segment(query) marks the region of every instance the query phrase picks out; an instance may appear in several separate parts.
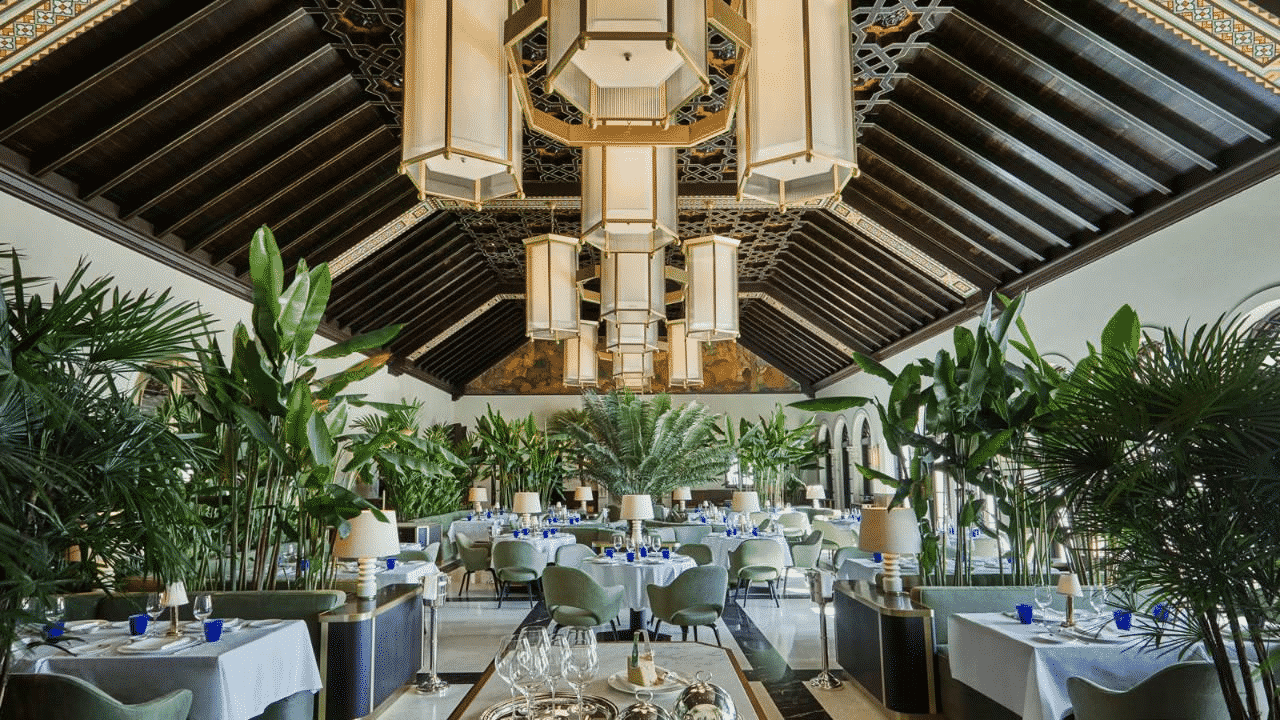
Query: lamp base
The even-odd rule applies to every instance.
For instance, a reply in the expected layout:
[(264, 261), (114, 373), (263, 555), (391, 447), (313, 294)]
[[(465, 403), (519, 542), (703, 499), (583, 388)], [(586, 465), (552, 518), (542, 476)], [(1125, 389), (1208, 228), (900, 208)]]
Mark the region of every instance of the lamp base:
[(180, 636), (181, 632), (179, 628), (177, 614), (177, 607), (170, 607), (170, 627), (166, 633), (166, 637), (172, 638)]
[(482, 514), (483, 510), (482, 503), (478, 501), (473, 503), (473, 511), (477, 516)]
[(632, 520), (632, 529), (631, 542), (634, 547), (638, 549), (642, 543), (642, 530), (643, 520)]
[(1064, 621), (1060, 625), (1063, 627), (1072, 627), (1075, 625), (1073, 607), (1073, 597), (1070, 595), (1066, 595), (1066, 609)]
[(358, 558), (358, 565), (357, 584), (355, 594), (357, 598), (370, 599), (377, 597), (377, 585), (376, 578), (377, 558)]
[(897, 554), (891, 553), (883, 553), (883, 568), (882, 585), (883, 591), (887, 594), (903, 594), (903, 582), (899, 572)]

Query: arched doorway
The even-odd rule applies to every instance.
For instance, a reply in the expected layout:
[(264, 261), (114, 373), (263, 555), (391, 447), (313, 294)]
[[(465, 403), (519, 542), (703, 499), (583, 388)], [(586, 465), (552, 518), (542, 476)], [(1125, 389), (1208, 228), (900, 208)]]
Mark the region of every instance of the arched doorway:
[(852, 455), (855, 450), (851, 443), (850, 433), (847, 424), (842, 423), (840, 427), (839, 444), (841, 465), (842, 489), (841, 495), (842, 507), (850, 507), (856, 503), (857, 499), (854, 488), (855, 481), (853, 476), (858, 474), (854, 466), (854, 460)]
[[(860, 424), (859, 437), (860, 464), (866, 466), (870, 466), (870, 460), (872, 456), (873, 441), (870, 429), (870, 424), (864, 416)], [(864, 476), (861, 483), (863, 496), (862, 501), (866, 502), (870, 496), (874, 493), (873, 482), (871, 479)]]
[(818, 462), (818, 484), (824, 487), (827, 498), (834, 498), (833, 463), (831, 448), (831, 436), (829, 427), (824, 423), (817, 428), (816, 440), (821, 452)]

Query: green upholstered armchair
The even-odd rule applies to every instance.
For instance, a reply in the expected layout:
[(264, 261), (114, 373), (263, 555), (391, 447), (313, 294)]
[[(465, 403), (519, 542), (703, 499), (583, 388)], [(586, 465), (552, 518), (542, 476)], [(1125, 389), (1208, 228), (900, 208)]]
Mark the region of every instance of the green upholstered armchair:
[(767, 583), (771, 595), (775, 601), (775, 605), (780, 607), (777, 591), (777, 582), (783, 578), (785, 573), (783, 549), (773, 539), (759, 538), (752, 538), (745, 541), (729, 554), (729, 577), (737, 582), (737, 594), (745, 588), (748, 598), (752, 581), (759, 581)]
[(534, 544), (520, 540), (511, 540), (494, 543), (491, 550), (492, 564), (499, 587), (498, 607), (500, 608), (511, 584), (524, 584), (528, 587), (530, 607), (534, 607), (534, 599), (539, 582), (546, 567), (547, 560)]
[(663, 586), (648, 584), (646, 590), (655, 622), (655, 634), (663, 621), (682, 627), (682, 639), (687, 640), (689, 627), (694, 627), (694, 640), (697, 641), (697, 626), (704, 625), (711, 627), (719, 646), (720, 640), (716, 623), (723, 613), (728, 586), (728, 572), (724, 567), (717, 565), (708, 565), (688, 569), (677, 576), (670, 585)]
[(585, 560), (597, 557), (593, 548), (587, 545), (579, 543), (574, 544), (562, 546), (556, 549), (555, 562), (557, 566), (570, 567), (576, 568)]
[(813, 529), (823, 532), (823, 548), (834, 554), (837, 549), (844, 547), (856, 547), (858, 543), (858, 538), (852, 530), (835, 525), (827, 520), (815, 519), (812, 523)]
[(192, 702), (191, 690), (177, 690), (147, 702), (131, 705), (122, 703), (90, 683), (75, 677), (44, 673), (38, 674), (14, 674), (10, 676), (0, 719), (11, 720), (187, 720)]
[[(792, 562), (792, 567), (799, 570), (804, 570), (816, 568), (819, 557), (823, 550), (823, 533), (818, 530), (813, 530), (805, 538), (791, 546)], [(785, 596), (787, 587), (788, 575), (783, 576), (783, 595)]]
[(557, 565), (546, 568), (543, 574), (544, 598), (553, 622), (553, 635), (561, 625), (592, 628), (609, 623), (616, 639), (617, 633), (616, 617), (623, 607), (625, 589), (621, 586), (602, 587), (590, 576), (576, 568)]
[(497, 577), (491, 566), (491, 546), (474, 543), (469, 536), (459, 533), (456, 539), (458, 554), (463, 563), (464, 574), (462, 583), (459, 588), (459, 597), (468, 588), (471, 575), (476, 572), (489, 571), (494, 577), (495, 589), (497, 585)]
[(1127, 691), (1114, 691), (1079, 677), (1068, 677), (1067, 686), (1076, 720), (1112, 720), (1116, 718), (1160, 718), (1164, 720), (1226, 720), (1230, 717), (1214, 665), (1206, 662), (1189, 662), (1175, 664), (1163, 668)]
[(709, 546), (699, 543), (688, 543), (681, 545), (678, 552), (694, 559), (698, 566), (711, 565), (715, 559), (712, 551)]

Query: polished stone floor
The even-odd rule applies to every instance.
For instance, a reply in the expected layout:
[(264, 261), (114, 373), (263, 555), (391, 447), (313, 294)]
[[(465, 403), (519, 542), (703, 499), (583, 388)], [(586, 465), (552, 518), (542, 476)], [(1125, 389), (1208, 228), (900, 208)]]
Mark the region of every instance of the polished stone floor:
[[(730, 604), (718, 626), (721, 641), (734, 652), (769, 720), (882, 720), (890, 716), (836, 668), (832, 671), (845, 683), (841, 689), (824, 691), (810, 688), (807, 683), (821, 668), (818, 609), (808, 598), (803, 576), (792, 574), (789, 591), (778, 609), (766, 595), (754, 595), (743, 604)], [(491, 660), (499, 639), (513, 632), (520, 624), (548, 621), (542, 605), (532, 609), (523, 595), (510, 596), (499, 610), (489, 578), (474, 574), (467, 594), (457, 599), (460, 574), (455, 572), (450, 599), (439, 612), (440, 634), (439, 672), (451, 685), (450, 690), (438, 698), (406, 693), (392, 703), (380, 717), (385, 720), (445, 720)], [(699, 638), (705, 642), (715, 642), (709, 631), (703, 627)], [(834, 639), (832, 619), (828, 617), (828, 629)]]

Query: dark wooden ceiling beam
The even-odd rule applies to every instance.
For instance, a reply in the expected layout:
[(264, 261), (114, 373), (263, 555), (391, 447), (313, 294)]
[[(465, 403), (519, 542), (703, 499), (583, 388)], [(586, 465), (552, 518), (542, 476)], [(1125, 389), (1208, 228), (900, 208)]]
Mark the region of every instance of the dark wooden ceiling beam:
[(774, 351), (777, 345), (764, 341), (757, 341), (754, 337), (747, 335), (739, 336), (737, 343), (766, 362), (793, 380), (799, 385), (801, 393), (812, 398), (814, 394), (812, 386), (812, 378), (794, 367), (789, 361), (778, 356)]
[[(805, 243), (791, 242), (780, 259), (785, 258), (786, 262), (810, 276), (811, 287), (817, 286), (836, 297), (848, 296), (863, 301), (867, 307), (875, 313), (878, 325), (891, 334), (895, 334), (908, 330), (916, 324), (913, 314), (883, 298), (883, 293), (890, 292), (880, 284), (868, 281), (869, 275), (850, 263), (837, 263), (819, 254), (813, 246), (818, 244), (812, 236), (801, 230), (799, 234), (810, 242)], [(921, 309), (915, 308), (916, 313), (923, 313)], [(818, 291), (810, 294), (817, 295), (823, 291)]]
[[(739, 286), (740, 293), (760, 292), (767, 295), (801, 317), (804, 322), (820, 333), (825, 333), (830, 339), (863, 352), (869, 352), (870, 348), (862, 338), (849, 333), (848, 329), (832, 322), (826, 313), (816, 314), (809, 312), (806, 304), (799, 301), (796, 295), (790, 291), (791, 285), (771, 282), (745, 283)], [(765, 300), (751, 299), (751, 303), (760, 302), (768, 304)]]
[[(437, 297), (455, 283), (488, 268), (482, 261), (476, 258), (474, 248), (466, 244), (450, 242), (425, 256), (414, 267), (433, 263), (452, 270), (448, 276), (436, 273), (414, 276), (402, 271), (393, 278), (384, 282), (376, 275), (373, 279), (371, 285), (366, 291), (366, 297), (377, 297), (376, 302), (364, 303), (351, 318), (351, 324), (360, 324), (391, 316), (412, 316), (412, 309), (420, 305), (423, 298), (432, 299)], [(469, 258), (473, 260), (465, 267), (458, 267)], [(378, 293), (377, 286), (381, 286), (382, 292)], [(387, 291), (393, 287), (400, 291)]]
[(806, 377), (813, 378), (820, 377), (840, 367), (843, 355), (834, 351), (808, 332), (789, 323), (787, 318), (766, 305), (755, 306), (748, 314), (748, 334), (753, 335), (749, 328), (754, 325), (763, 328), (777, 340), (773, 345), (778, 353), (789, 355), (798, 366), (811, 369), (816, 372), (807, 373)]
[(489, 369), (496, 365), (526, 344), (529, 340), (520, 335), (512, 335), (509, 340), (494, 349), (490, 355), (483, 358), (458, 376), (459, 380), (465, 391), (465, 387)]
[(1266, 142), (1271, 139), (1271, 135), (1239, 115), (1214, 102), (1180, 82), (1158, 67), (1143, 61), (1124, 47), (1113, 42), (1042, 0), (1030, 0), (1029, 5), (1062, 26), (1077, 34), (1091, 45), (1106, 50), (1113, 60), (1122, 63), (1190, 103), (1197, 105), (1205, 112), (1234, 127), (1241, 132), (1261, 142)]
[[(291, 182), (283, 186), (247, 207), (242, 207), (224, 215), (224, 220), (217, 229), (188, 244), (188, 251), (193, 252), (200, 250), (220, 239), (237, 227), (237, 222), (259, 215), (264, 209), (286, 197), (326, 171), (353, 156), (359, 155), (366, 145), (378, 140), (390, 131), (386, 126), (377, 126), (358, 139), (345, 145), (342, 149), (329, 155), (323, 160), (313, 165), (310, 170), (297, 177)], [(241, 187), (245, 184), (241, 183), (235, 187)]]
[(226, 71), (230, 65), (255, 48), (267, 44), (292, 25), (307, 18), (306, 12), (298, 7), (201, 69), (151, 94), (149, 99), (105, 127), (82, 139), (61, 147), (62, 153), (43, 162), (33, 163), (33, 174), (42, 177), (61, 168), (90, 150), (99, 143), (130, 126), (142, 118), (209, 78)]
[[(1055, 78), (1060, 85), (1054, 89), (1060, 94), (1070, 93), (1075, 99), (1094, 103), (1122, 120), (1131, 128), (1164, 145), (1168, 149), (1212, 172), (1217, 167), (1205, 153), (1210, 151), (1203, 140), (1189, 135), (1183, 130), (1165, 122), (1158, 128), (1154, 124), (1159, 118), (1150, 112), (1144, 117), (1128, 109), (1112, 96), (1125, 92), (1133, 93), (1133, 88), (1109, 89), (1111, 96), (1090, 86), (1083, 80), (1070, 73), (1070, 64), (1062, 62), (1053, 63), (1036, 54), (1036, 50), (1044, 51), (1040, 43), (1029, 42), (1022, 44), (1015, 43), (963, 12), (957, 11), (950, 16), (963, 23), (1003, 55), (1016, 58)], [(932, 51), (952, 64), (968, 68), (969, 66), (934, 45)], [(1039, 107), (1040, 111), (1046, 115), (1058, 115), (1046, 107)], [(1033, 102), (1031, 97), (1023, 97), (1026, 102)]]
[(1071, 168), (1046, 154), (1041, 147), (999, 127), (993, 122), (923, 79), (913, 76), (910, 82), (911, 88), (917, 88), (945, 107), (946, 113), (939, 118), (950, 122), (965, 121), (975, 124), (986, 137), (999, 139), (1020, 155), (1049, 171), (1063, 182), (1068, 184), (1079, 193), (1093, 197), (1102, 204), (1126, 215), (1132, 215), (1135, 211), (1118, 197), (1119, 189), (1111, 180), (1100, 175), (1092, 167), (1076, 162)]
[(163, 32), (149, 39), (119, 59), (95, 72), (90, 76), (64, 92), (50, 102), (40, 105), (24, 116), (0, 131), (0, 144), (58, 112), (70, 101), (94, 87), (100, 82), (165, 44), (201, 25), (225, 6), (239, 0), (216, 0), (203, 9), (197, 11)]
[[(801, 244), (803, 248), (833, 265), (839, 263), (853, 268), (870, 283), (887, 295), (893, 304), (902, 304), (911, 308), (913, 316), (928, 315), (947, 311), (949, 307), (921, 289), (912, 280), (925, 286), (936, 286), (941, 293), (950, 294), (938, 281), (900, 260), (895, 256), (873, 245), (870, 241), (850, 242), (837, 236), (829, 229), (817, 221), (808, 221), (799, 234), (810, 242)], [(854, 260), (860, 261), (879, 270), (884, 276), (898, 280), (893, 285), (857, 265)], [(907, 293), (912, 293), (920, 301), (907, 297)], [(823, 239), (813, 237), (810, 233), (819, 233)], [(928, 304), (932, 309), (923, 306)]]
[(519, 344), (523, 344), (526, 339), (524, 335), (524, 312), (510, 302), (498, 304), (478, 318), (463, 331), (456, 334), (424, 355), (425, 364), (445, 377), (456, 378), (460, 369), (469, 364), (478, 366), (481, 373), (490, 366), (474, 360), (482, 356), (497, 356), (494, 360), (499, 359), (507, 353), (494, 349), (494, 341), (504, 337), (519, 338)]
[(370, 282), (405, 265), (406, 269), (393, 278), (393, 283), (403, 280), (406, 272), (415, 271), (426, 258), (453, 237), (457, 220), (449, 213), (437, 212), (428, 217), (425, 221), (378, 250), (334, 280), (331, 303), (344, 304), (355, 295), (367, 294), (370, 288)]
[(824, 313), (834, 322), (840, 323), (847, 328), (842, 334), (851, 335), (859, 340), (856, 344), (866, 347), (878, 347), (899, 334), (902, 330), (891, 330), (868, 316), (854, 301), (870, 293), (855, 294), (847, 292), (847, 288), (824, 282), (828, 279), (811, 269), (807, 275), (803, 270), (809, 269), (794, 258), (788, 258), (787, 262), (779, 265), (770, 276), (770, 282), (777, 286), (784, 281), (792, 286), (813, 288), (817, 283), (822, 283), (823, 290), (806, 292), (802, 298), (793, 296), (793, 302), (787, 304), (790, 308), (805, 317), (813, 317)]
[(122, 209), (121, 220), (129, 221), (160, 203), (192, 182), (204, 176), (231, 158), (243, 152), (281, 128), (290, 126), (297, 119), (344, 88), (353, 86), (353, 80), (348, 76), (343, 76), (312, 94), (301, 98), (297, 103), (270, 122), (256, 128), (179, 179), (169, 184), (158, 193), (127, 209)]
[[(1048, 193), (1032, 184), (1032, 180), (999, 163), (988, 153), (979, 152), (955, 135), (922, 118), (900, 104), (891, 103), (879, 114), (878, 119), (889, 113), (902, 116), (914, 125), (908, 135), (921, 139), (925, 136), (930, 136), (1001, 183), (1009, 186), (1009, 190), (1041, 207), (1070, 225), (1096, 232), (1099, 228), (1091, 218), (1096, 214), (1091, 207), (1079, 202), (1070, 202), (1068, 193)], [(1024, 164), (1043, 175), (1042, 179), (1056, 184), (1062, 181), (1040, 168)], [(861, 127), (865, 129), (878, 126), (880, 122), (864, 122)]]
[(237, 182), (196, 206), (190, 209), (186, 213), (162, 226), (156, 226), (155, 233), (159, 236), (164, 236), (182, 227), (215, 205), (238, 192), (255, 181), (267, 176), (282, 164), (296, 156), (318, 139), (342, 127), (363, 113), (371, 111), (372, 106), (366, 101), (349, 109), (341, 115), (292, 145), (290, 149), (260, 165), (253, 171)]
[[(358, 231), (364, 224), (372, 222), (383, 213), (396, 211), (397, 216), (399, 210), (417, 200), (417, 190), (406, 182), (407, 187), (402, 188), (400, 192), (390, 195), (386, 201), (376, 206), (356, 220), (348, 224), (343, 224), (344, 232), (334, 234), (327, 240), (308, 251), (308, 255), (315, 257), (324, 257), (334, 245), (346, 241), (346, 246), (336, 249), (335, 255), (339, 255), (362, 241), (366, 236)], [(399, 176), (393, 176), (374, 190), (380, 190), (395, 184)]]
[[(868, 128), (864, 125), (860, 146), (866, 145), (871, 136), (882, 138), (893, 145), (898, 151), (906, 154), (944, 176), (953, 184), (962, 188), (967, 193), (977, 198), (1016, 224), (1020, 230), (1027, 232), (1047, 244), (1062, 247), (1071, 246), (1065, 240), (1020, 210), (1005, 202), (969, 178), (954, 170), (896, 135), (882, 128)], [(885, 153), (876, 152), (883, 158)]]
[(89, 201), (111, 191), (138, 172), (199, 135), (211, 129), (248, 104), (266, 96), (289, 80), (299, 76), (322, 58), (331, 56), (335, 53), (330, 46), (318, 48), (283, 71), (267, 79), (255, 87), (225, 103), (215, 111), (206, 114), (197, 122), (191, 123), (171, 140), (157, 147), (145, 156), (97, 185), (81, 193), (81, 199)]
[(467, 315), (470, 311), (492, 298), (498, 291), (491, 272), (484, 266), (474, 264), (453, 273), (445, 284), (429, 286), (430, 293), (397, 315), (416, 327), (402, 339), (406, 354), (411, 354)]

